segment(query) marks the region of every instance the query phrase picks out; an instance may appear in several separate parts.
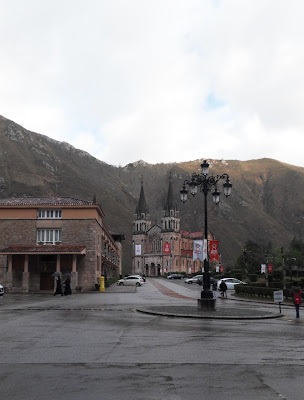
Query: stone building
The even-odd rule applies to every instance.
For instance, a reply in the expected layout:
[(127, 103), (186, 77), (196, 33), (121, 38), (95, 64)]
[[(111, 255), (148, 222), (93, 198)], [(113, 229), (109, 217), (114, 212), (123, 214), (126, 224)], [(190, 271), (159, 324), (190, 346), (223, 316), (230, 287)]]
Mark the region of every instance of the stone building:
[(122, 266), (122, 249), (121, 242), (125, 236), (118, 234), (111, 234), (103, 224), (104, 212), (96, 201), (92, 202), (65, 197), (45, 197), (39, 198), (24, 197), (0, 199), (0, 281), (5, 287), (7, 292), (33, 292), (54, 289), (54, 279), (51, 275), (56, 272), (71, 274), (71, 280), (72, 288), (81, 288), (85, 291), (94, 289), (99, 277), (103, 275), (109, 277), (121, 275)]
[(142, 181), (138, 205), (134, 216), (133, 239), (133, 273), (149, 276), (159, 276), (173, 272), (179, 272), (192, 273), (201, 272), (203, 266), (200, 260), (193, 261), (193, 240), (203, 240), (203, 232), (192, 233), (180, 230), (180, 219), (176, 204), (174, 200), (171, 178), (170, 177), (166, 203), (162, 212), (162, 216), (160, 225), (157, 224), (151, 225), (151, 217), (147, 206)]

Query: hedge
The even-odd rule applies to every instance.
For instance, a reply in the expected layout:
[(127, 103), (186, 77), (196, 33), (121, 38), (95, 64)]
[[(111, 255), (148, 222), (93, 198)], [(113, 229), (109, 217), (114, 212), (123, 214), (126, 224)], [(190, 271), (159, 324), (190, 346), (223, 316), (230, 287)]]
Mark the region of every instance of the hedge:
[[(235, 285), (235, 292), (238, 294), (253, 296), (263, 297), (267, 298), (268, 297), (273, 298), (273, 293), (274, 291), (283, 290), (280, 288), (260, 287), (256, 286), (242, 285)], [(290, 291), (290, 289), (284, 289), (283, 291), (283, 295), (285, 299), (289, 299), (288, 298), (292, 299), (292, 295)], [(301, 296), (303, 299), (304, 297), (303, 292)]]

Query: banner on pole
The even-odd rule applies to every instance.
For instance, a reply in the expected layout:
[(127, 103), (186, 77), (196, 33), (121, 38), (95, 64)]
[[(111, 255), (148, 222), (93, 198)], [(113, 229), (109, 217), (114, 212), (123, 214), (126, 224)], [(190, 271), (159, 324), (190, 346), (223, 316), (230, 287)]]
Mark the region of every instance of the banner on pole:
[(219, 258), (218, 249), (219, 241), (217, 240), (211, 240), (209, 241), (210, 257), (210, 261), (217, 260), (215, 261), (219, 262)]
[(204, 259), (203, 256), (203, 240), (194, 240), (193, 243), (193, 260), (194, 260), (198, 259), (202, 261)]
[(141, 254), (141, 246), (142, 245), (139, 244), (135, 245), (135, 254), (136, 256), (140, 256)]
[(268, 273), (271, 274), (272, 274), (273, 270), (273, 265), (272, 264), (268, 264)]
[(203, 244), (203, 260), (206, 260), (204, 259), (208, 260), (208, 240), (206, 239), (204, 239)]
[(261, 274), (266, 273), (266, 264), (261, 264)]

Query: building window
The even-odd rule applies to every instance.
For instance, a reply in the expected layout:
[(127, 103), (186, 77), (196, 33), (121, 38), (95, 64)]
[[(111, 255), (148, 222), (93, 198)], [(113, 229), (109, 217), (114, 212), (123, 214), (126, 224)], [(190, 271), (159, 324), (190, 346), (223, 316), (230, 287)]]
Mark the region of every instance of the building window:
[(62, 218), (62, 210), (41, 209), (39, 210), (38, 211), (38, 218), (43, 219), (58, 219)]
[(37, 243), (50, 244), (54, 244), (62, 241), (61, 236), (61, 229), (38, 229), (37, 232)]

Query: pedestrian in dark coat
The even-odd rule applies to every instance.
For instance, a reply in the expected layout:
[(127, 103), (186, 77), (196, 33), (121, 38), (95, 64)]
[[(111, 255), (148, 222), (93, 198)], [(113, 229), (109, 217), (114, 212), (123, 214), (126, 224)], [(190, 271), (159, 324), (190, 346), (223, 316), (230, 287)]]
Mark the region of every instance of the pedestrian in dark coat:
[(213, 295), (215, 299), (217, 296), (217, 283), (215, 279), (213, 282), (212, 288), (213, 292)]
[(220, 286), (221, 295), (222, 297), (226, 297), (227, 299), (227, 286), (225, 282), (226, 281), (221, 281)]
[(62, 285), (61, 279), (59, 275), (56, 282), (56, 289), (54, 293), (54, 296), (58, 294), (61, 294), (59, 295), (63, 296)]
[(65, 295), (70, 295), (72, 294), (71, 287), (70, 283), (71, 283), (69, 278), (68, 277), (65, 281), (64, 285), (65, 284), (64, 296)]
[(295, 306), (296, 312), (296, 318), (299, 318), (299, 313), (300, 305), (302, 301), (301, 297), (302, 291), (299, 287), (292, 287), (291, 292), (291, 293), (293, 297), (293, 302)]

